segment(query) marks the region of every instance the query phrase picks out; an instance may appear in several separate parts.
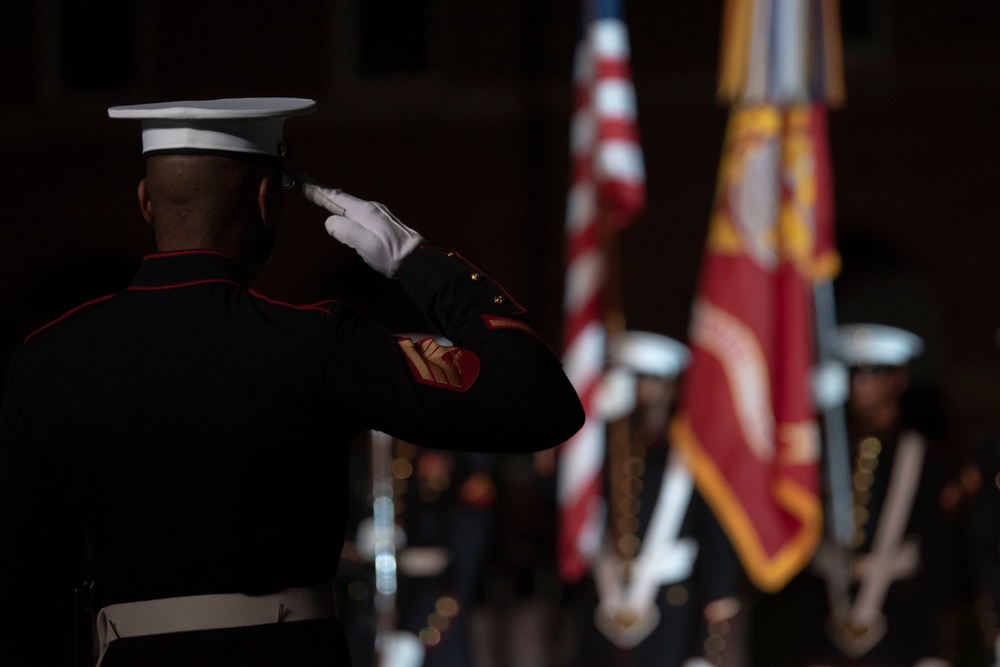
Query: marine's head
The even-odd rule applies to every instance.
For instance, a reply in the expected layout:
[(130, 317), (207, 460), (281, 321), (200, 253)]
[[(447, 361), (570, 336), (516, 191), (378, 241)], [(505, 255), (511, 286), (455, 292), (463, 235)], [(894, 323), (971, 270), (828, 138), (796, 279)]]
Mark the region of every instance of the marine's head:
[(877, 324), (848, 324), (838, 328), (838, 352), (840, 358), (850, 371), (850, 388), (847, 406), (853, 417), (874, 427), (884, 426), (899, 416), (900, 400), (910, 385), (910, 361), (922, 353), (923, 343), (919, 337), (908, 331), (894, 327)]
[(273, 249), (282, 215), (282, 186), (291, 183), (282, 166), (286, 152), (282, 129), (286, 118), (313, 112), (315, 102), (298, 98), (241, 98), (199, 101), (185, 101), (112, 107), (109, 111), (111, 118), (140, 119), (147, 174), (138, 187), (139, 204), (144, 219), (154, 227), (159, 252), (209, 248), (228, 255), (247, 266), (252, 278), (260, 277)]
[(633, 427), (650, 430), (654, 436), (665, 428), (675, 402), (677, 380), (690, 361), (690, 352), (687, 347), (678, 341), (662, 334), (643, 331), (625, 331), (611, 338), (609, 342), (609, 358), (612, 373), (620, 374), (618, 391), (632, 392), (631, 407)]

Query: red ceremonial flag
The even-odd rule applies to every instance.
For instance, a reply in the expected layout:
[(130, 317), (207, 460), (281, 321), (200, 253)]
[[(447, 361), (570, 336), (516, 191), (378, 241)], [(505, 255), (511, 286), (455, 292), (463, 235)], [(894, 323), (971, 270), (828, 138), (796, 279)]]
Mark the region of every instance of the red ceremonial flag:
[(572, 174), (566, 214), (566, 275), (564, 305), (563, 361), (568, 376), (581, 397), (587, 416), (584, 427), (560, 448), (557, 486), (560, 517), (558, 563), (564, 581), (577, 581), (589, 568), (590, 557), (597, 551), (600, 536), (601, 476), (605, 452), (605, 424), (595, 409), (596, 389), (604, 371), (608, 291), (614, 269), (608, 262), (607, 243), (614, 230), (629, 224), (645, 205), (645, 181), (641, 148), (638, 141), (634, 88), (630, 77), (628, 32), (617, 0), (584, 2), (583, 33), (577, 48), (574, 66), (575, 98), (571, 132)]
[(822, 514), (819, 479), (820, 439), (811, 387), (814, 358), (813, 280), (830, 279), (838, 266), (833, 244), (830, 173), (823, 105), (737, 106), (731, 113), (721, 162), (715, 202), (690, 329), (691, 363), (684, 378), (678, 412), (672, 424), (673, 443), (687, 456), (698, 486), (729, 535), (752, 582), (763, 590), (776, 591), (806, 564), (822, 534)]

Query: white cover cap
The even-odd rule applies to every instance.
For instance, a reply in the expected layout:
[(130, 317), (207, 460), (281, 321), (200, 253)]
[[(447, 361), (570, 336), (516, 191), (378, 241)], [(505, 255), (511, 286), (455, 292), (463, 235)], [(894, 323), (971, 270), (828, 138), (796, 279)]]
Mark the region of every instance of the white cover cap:
[(265, 98), (240, 98), (194, 101), (181, 101), (110, 107), (107, 112), (111, 118), (141, 119), (143, 153), (201, 151), (258, 154), (278, 157), (282, 152), (283, 122), (287, 117), (312, 113), (316, 104), (313, 100), (300, 98), (269, 97)]
[(671, 378), (678, 376), (689, 364), (691, 356), (689, 349), (678, 341), (660, 334), (642, 331), (626, 331), (613, 337), (609, 344), (609, 354), (612, 362), (630, 369), (636, 373)]
[(902, 366), (923, 352), (923, 342), (921, 338), (910, 332), (891, 326), (875, 324), (850, 324), (838, 327), (838, 352), (843, 362), (850, 366), (870, 366), (874, 365), (895, 366)]

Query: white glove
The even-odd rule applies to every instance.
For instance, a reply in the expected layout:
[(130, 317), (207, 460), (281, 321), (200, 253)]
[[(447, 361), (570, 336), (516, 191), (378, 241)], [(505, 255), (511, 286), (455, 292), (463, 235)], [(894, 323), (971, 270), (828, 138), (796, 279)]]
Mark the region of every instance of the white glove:
[(847, 368), (841, 361), (827, 361), (813, 368), (812, 380), (813, 390), (816, 407), (821, 410), (844, 404), (848, 397), (850, 385), (850, 378)]
[(714, 667), (710, 662), (702, 658), (697, 657), (693, 657), (688, 659), (683, 665), (682, 667)]
[(422, 236), (402, 223), (382, 204), (359, 199), (336, 189), (324, 187), (306, 175), (300, 173), (295, 176), (303, 183), (302, 190), (306, 198), (332, 213), (325, 221), (325, 228), (330, 235), (352, 248), (374, 269), (386, 277), (394, 278), (403, 259), (425, 242)]
[(403, 631), (392, 631), (383, 639), (384, 643), (381, 647), (381, 664), (385, 667), (418, 667), (423, 666), (425, 650), (423, 642), (414, 634)]
[(596, 403), (599, 415), (606, 421), (615, 421), (628, 415), (635, 409), (636, 395), (636, 378), (633, 371), (619, 366), (606, 371), (597, 387)]
[(913, 667), (952, 667), (952, 663), (946, 660), (938, 658), (922, 658), (915, 663)]

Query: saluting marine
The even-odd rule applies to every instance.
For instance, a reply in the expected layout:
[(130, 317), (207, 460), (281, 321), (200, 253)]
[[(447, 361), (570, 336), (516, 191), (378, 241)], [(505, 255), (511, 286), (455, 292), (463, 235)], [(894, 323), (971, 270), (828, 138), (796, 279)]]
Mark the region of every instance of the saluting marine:
[(790, 585), (790, 597), (798, 603), (791, 615), (794, 627), (786, 630), (795, 639), (793, 664), (815, 666), (940, 667), (952, 664), (954, 648), (953, 605), (956, 598), (956, 533), (942, 505), (941, 494), (946, 482), (947, 467), (929, 439), (907, 423), (901, 404), (910, 382), (909, 362), (922, 352), (923, 343), (918, 336), (898, 328), (872, 324), (841, 325), (838, 332), (839, 357), (851, 372), (846, 409), (850, 449), (854, 531), (850, 545), (836, 545), (828, 538), (821, 543), (808, 570)]
[(328, 234), (354, 248), (373, 269), (398, 281), (433, 329), (456, 345), (430, 348), (359, 317), (335, 301), (298, 307), (274, 301), (248, 288), (270, 259), (282, 215), (283, 121), (313, 111), (314, 101), (294, 98), (253, 98), (113, 107), (111, 117), (141, 119), (146, 175), (137, 188), (141, 214), (155, 232), (157, 252), (145, 258), (128, 289), (82, 306), (29, 337), (10, 362), (0, 429), (0, 570), (0, 665), (37, 665), (62, 663), (73, 623), (61, 613), (73, 590), (86, 534), (95, 562), (95, 590), (107, 603), (98, 616), (101, 665), (349, 665), (343, 628), (334, 616), (333, 586), (347, 523), (349, 443), (360, 433), (375, 429), (411, 443), (458, 450), (529, 451), (559, 445), (581, 427), (584, 411), (557, 358), (533, 331), (520, 304), (456, 252), (433, 247), (378, 203), (368, 202), (300, 176), (304, 195), (323, 210)]
[(692, 476), (668, 442), (667, 428), (675, 401), (676, 381), (691, 357), (686, 347), (674, 339), (651, 332), (627, 331), (610, 340), (610, 366), (602, 390), (602, 412), (610, 424), (606, 479), (608, 510), (602, 549), (595, 559), (590, 576), (582, 584), (579, 625), (581, 636), (574, 665), (601, 667), (655, 666), (672, 667), (722, 664), (730, 625), (739, 609), (737, 590), (739, 567), (731, 545), (704, 500), (694, 487)]

